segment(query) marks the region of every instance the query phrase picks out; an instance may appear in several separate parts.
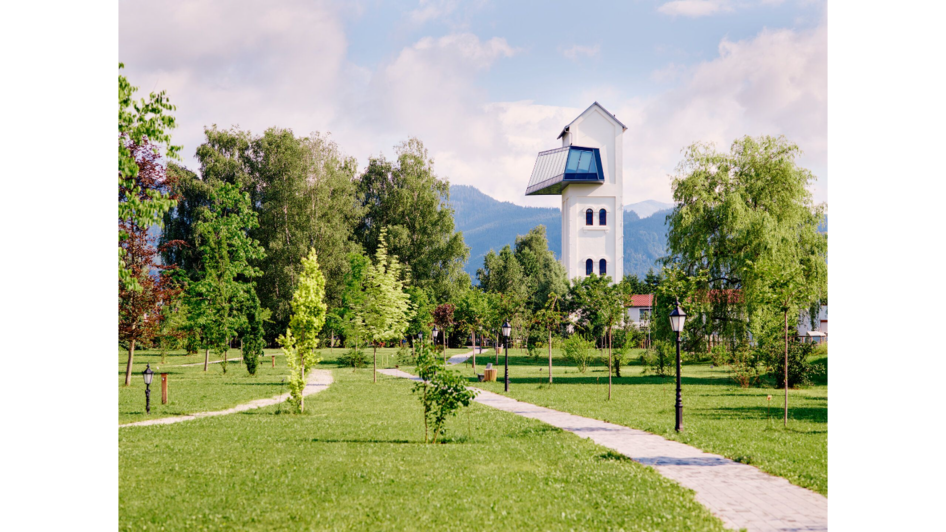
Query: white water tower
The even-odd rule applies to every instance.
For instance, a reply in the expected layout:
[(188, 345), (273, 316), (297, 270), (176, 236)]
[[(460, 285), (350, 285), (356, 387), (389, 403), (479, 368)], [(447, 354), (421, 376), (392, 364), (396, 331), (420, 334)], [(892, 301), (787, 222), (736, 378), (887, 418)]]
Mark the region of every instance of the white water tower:
[(627, 128), (596, 101), (561, 131), (562, 147), (539, 153), (525, 195), (562, 195), (562, 261), (569, 279), (586, 276), (591, 273), (610, 276), (615, 282), (623, 278), (623, 133)]

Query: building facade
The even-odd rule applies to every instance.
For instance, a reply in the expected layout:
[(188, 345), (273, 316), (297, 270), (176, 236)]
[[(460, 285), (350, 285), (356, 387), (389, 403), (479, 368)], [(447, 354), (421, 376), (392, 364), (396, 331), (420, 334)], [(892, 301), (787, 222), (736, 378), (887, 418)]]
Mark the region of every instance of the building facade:
[(560, 195), (562, 199), (562, 261), (569, 279), (586, 276), (592, 273), (620, 280), (623, 274), (623, 133), (627, 128), (612, 114), (595, 102), (562, 130), (559, 137), (563, 147), (540, 152), (525, 195)]

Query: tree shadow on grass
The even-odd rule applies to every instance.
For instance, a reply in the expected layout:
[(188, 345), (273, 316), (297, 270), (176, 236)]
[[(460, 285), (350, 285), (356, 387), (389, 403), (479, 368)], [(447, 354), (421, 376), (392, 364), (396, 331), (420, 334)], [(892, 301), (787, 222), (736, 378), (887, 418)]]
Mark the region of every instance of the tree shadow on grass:
[(314, 438), (308, 441), (315, 443), (350, 443), (373, 444), (394, 444), (425, 445), (424, 441), (415, 441), (399, 439), (395, 440), (369, 439), (338, 439), (318, 438)]
[[(579, 374), (577, 376), (567, 375), (553, 375), (553, 387), (558, 384), (565, 385), (573, 385), (590, 384), (607, 385), (608, 381), (607, 374), (596, 376), (590, 376)], [(670, 377), (648, 376), (633, 376), (613, 377), (612, 381), (613, 385), (664, 385), (673, 383), (674, 379)], [(731, 386), (731, 381), (725, 378), (681, 377), (681, 386), (692, 385), (698, 385)], [(517, 384), (548, 384), (548, 376), (522, 377), (516, 377), (514, 371), (510, 371), (510, 385)], [(477, 377), (469, 377), (468, 382), (478, 383)], [(501, 373), (497, 378), (497, 382), (503, 382), (504, 378)]]
[[(772, 405), (771, 407), (761, 406), (733, 407), (724, 407), (701, 409), (691, 409), (692, 415), (706, 419), (724, 420), (741, 419), (753, 419), (764, 420), (769, 419), (778, 420), (782, 419), (784, 410), (782, 405)], [(819, 423), (827, 423), (827, 406), (821, 407), (793, 407), (789, 402), (789, 420), (807, 421)]]

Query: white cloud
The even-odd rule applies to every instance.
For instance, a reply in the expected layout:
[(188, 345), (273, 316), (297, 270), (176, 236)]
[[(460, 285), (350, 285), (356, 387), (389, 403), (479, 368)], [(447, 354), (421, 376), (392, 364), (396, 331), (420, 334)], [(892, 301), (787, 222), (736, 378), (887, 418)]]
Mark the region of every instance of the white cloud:
[(804, 153), (799, 162), (821, 178), (815, 188), (816, 201), (826, 200), (827, 136), (827, 28), (823, 24), (812, 31), (764, 30), (753, 38), (736, 42), (724, 40), (719, 44), (719, 57), (688, 68), (680, 83), (666, 92), (645, 100), (632, 100), (613, 110), (629, 128), (625, 136), (625, 180), (629, 202), (646, 199), (669, 200), (669, 178), (681, 156), (680, 149), (696, 141), (709, 141), (726, 151), (732, 141), (744, 135), (785, 135), (789, 140), (798, 144)]
[(358, 157), (362, 168), (371, 155), (393, 155), (392, 146), (412, 135), (422, 139), (434, 159), (438, 175), (449, 177), (452, 183), (473, 185), (499, 199), (526, 205), (558, 205), (558, 197), (528, 198), (522, 196), (538, 151), (558, 146), (557, 133), (592, 101), (598, 100), (630, 128), (625, 135), (625, 200), (629, 203), (646, 199), (670, 200), (670, 175), (681, 157), (680, 149), (695, 141), (715, 141), (722, 150), (741, 135), (784, 134), (806, 151), (802, 163), (823, 177), (826, 167), (826, 27), (807, 32), (765, 30), (747, 41), (721, 41), (717, 58), (689, 66), (668, 65), (661, 75), (670, 88), (646, 99), (623, 99), (613, 87), (585, 87), (575, 108), (543, 105), (530, 101), (496, 102), (480, 87), (479, 76), (519, 51), (501, 37), (483, 38), (466, 32), (419, 39), (371, 69), (351, 63), (340, 13), (323, 3), (286, 3), (275, 7), (255, 2), (219, 4), (206, 0), (184, 4), (122, 3), (120, 7), (120, 59), (127, 64), (126, 75), (145, 92), (165, 88), (178, 108), (175, 143), (184, 145), (185, 163), (195, 168), (194, 151), (203, 139), (203, 126), (238, 126), (258, 133), (271, 126), (290, 127), (298, 134), (329, 130), (346, 153)]
[(711, 15), (721, 11), (729, 11), (732, 9), (726, 0), (675, 0), (661, 5), (658, 9), (659, 12), (673, 16), (699, 17)]
[(596, 44), (592, 46), (580, 45), (574, 45), (569, 48), (561, 50), (564, 57), (572, 60), (576, 60), (580, 58), (580, 56), (591, 58), (599, 56), (600, 52), (600, 44)]
[(459, 3), (458, 0), (420, 0), (418, 8), (410, 12), (410, 17), (413, 22), (420, 23), (424, 23), (431, 20), (442, 18), (453, 13), (457, 8)]

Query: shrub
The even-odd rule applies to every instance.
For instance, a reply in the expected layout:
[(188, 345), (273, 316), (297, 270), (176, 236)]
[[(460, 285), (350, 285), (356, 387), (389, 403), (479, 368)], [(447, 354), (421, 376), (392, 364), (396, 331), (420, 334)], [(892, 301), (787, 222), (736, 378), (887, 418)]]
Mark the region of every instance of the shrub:
[[(793, 341), (789, 341), (788, 348), (788, 384), (791, 389), (798, 386), (811, 384), (811, 379), (819, 370), (809, 362), (809, 358), (815, 350), (815, 344)], [(783, 388), (785, 376), (785, 350), (784, 343), (780, 345), (773, 343), (766, 351), (769, 374), (774, 378), (777, 388)]]
[(341, 354), (338, 358), (339, 365), (355, 368), (365, 367), (367, 363), (367, 355), (365, 351), (358, 346), (353, 345), (346, 351)]
[(640, 357), (640, 361), (644, 368), (644, 373), (651, 373), (660, 376), (667, 376), (671, 374), (675, 359), (675, 344), (664, 341), (654, 341), (651, 349), (646, 350)]
[(592, 341), (586, 339), (580, 335), (576, 334), (571, 336), (563, 342), (563, 347), (565, 359), (576, 366), (580, 373), (585, 372), (594, 355), (594, 345)]
[(425, 443), (428, 442), (428, 428), (432, 429), (433, 433), (432, 443), (436, 443), (438, 438), (442, 434), (445, 422), (448, 417), (455, 415), (461, 406), (469, 406), (475, 396), (475, 392), (466, 387), (467, 381), (457, 373), (444, 367), (441, 358), (434, 353), (426, 346), (421, 346), (417, 352), (417, 369), (422, 381), (414, 384), (413, 392), (418, 393), (424, 409), (425, 431)]
[(399, 365), (410, 365), (414, 363), (414, 360), (410, 349), (408, 349), (405, 345), (401, 345), (396, 353), (396, 358)]

